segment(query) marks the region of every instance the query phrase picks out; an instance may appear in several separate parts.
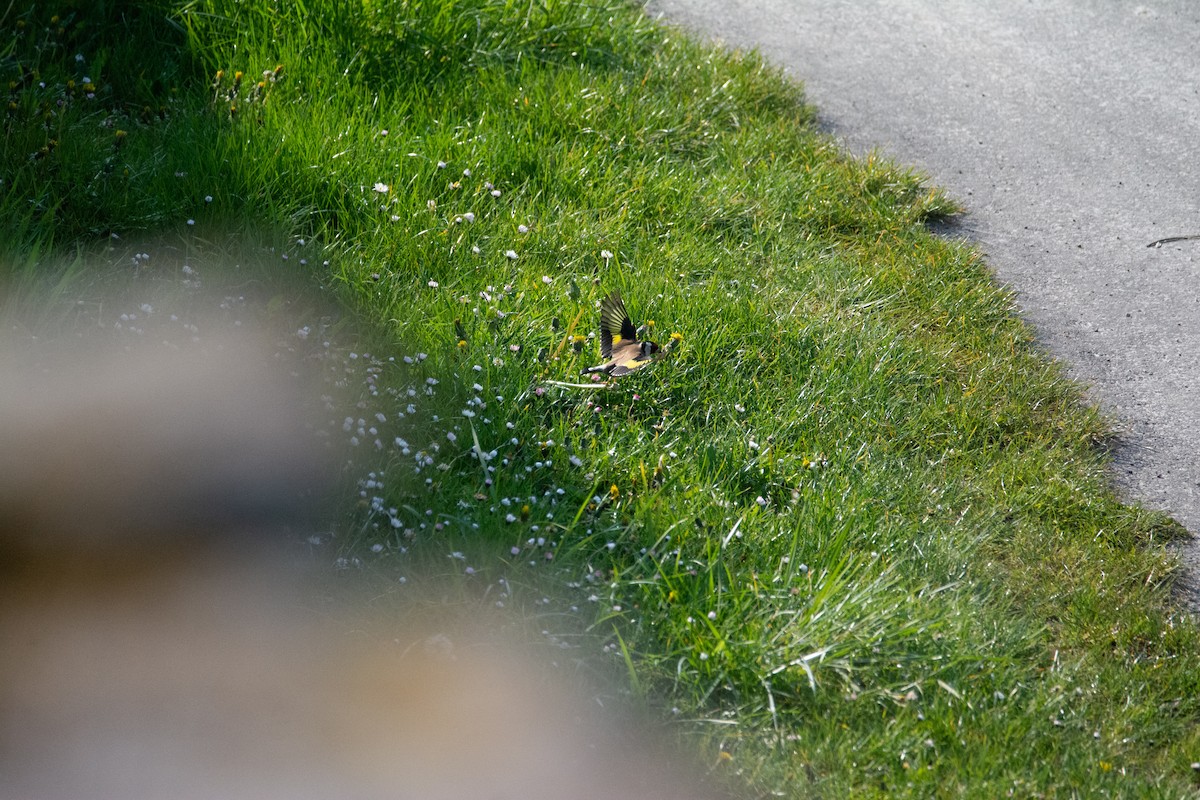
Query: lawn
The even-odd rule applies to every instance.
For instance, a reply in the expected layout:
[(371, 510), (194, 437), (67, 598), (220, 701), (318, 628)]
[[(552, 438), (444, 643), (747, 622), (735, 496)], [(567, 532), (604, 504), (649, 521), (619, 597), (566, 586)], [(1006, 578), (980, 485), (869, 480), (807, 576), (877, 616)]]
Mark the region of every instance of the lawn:
[[(10, 310), (30, 316), (32, 303), (75, 303), (103, 279), (137, 293), (130, 265), (157, 285), (184, 283), (198, 264), (247, 259), (293, 310), (289, 323), (303, 342), (332, 338), (340, 400), (324, 434), (346, 448), (342, 497), (322, 551), (344, 580), (388, 584), (389, 610), (417, 601), (428, 580), (456, 582), (466, 603), (503, 604), (570, 649), (579, 670), (609, 676), (714, 766), (713, 779), (741, 796), (1192, 797), (1200, 758), (1200, 639), (1195, 622), (1171, 600), (1176, 565), (1164, 546), (1182, 533), (1168, 518), (1121, 502), (1111, 491), (1104, 448), (1111, 428), (1038, 345), (976, 249), (928, 230), (957, 213), (956, 202), (901, 165), (847, 156), (815, 128), (801, 89), (753, 54), (717, 51), (651, 21), (630, 3), (391, 0), (18, 3), (0, 17), (0, 76), (8, 90), (0, 168), (0, 235)], [(672, 347), (658, 363), (605, 384), (578, 375), (599, 360), (599, 300), (617, 290), (646, 336)], [(296, 297), (307, 292), (337, 304), (334, 315)], [(36, 311), (51, 328), (69, 315)]]

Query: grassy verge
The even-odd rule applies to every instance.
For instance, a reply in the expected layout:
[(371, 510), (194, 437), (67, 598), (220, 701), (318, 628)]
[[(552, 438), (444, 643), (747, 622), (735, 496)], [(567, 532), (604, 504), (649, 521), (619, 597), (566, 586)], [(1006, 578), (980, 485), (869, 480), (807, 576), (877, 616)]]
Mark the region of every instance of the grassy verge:
[[(299, 253), (279, 267), (326, 285), (371, 331), (344, 368), (362, 401), (329, 429), (353, 449), (346, 476), (362, 496), (337, 527), (341, 556), (414, 575), (431, 571), (459, 576), (472, 593), (527, 608), (566, 629), (585, 627), (578, 659), (618, 665), (629, 687), (675, 719), (731, 785), (789, 796), (1189, 796), (1200, 751), (1196, 624), (1169, 604), (1172, 563), (1160, 546), (1176, 532), (1167, 519), (1116, 502), (1104, 473), (1104, 423), (1040, 351), (973, 249), (929, 235), (925, 224), (955, 207), (908, 171), (876, 160), (850, 160), (814, 130), (798, 89), (753, 57), (700, 48), (619, 3), (516, 5), (495, 0), (287, 4), (201, 1), (161, 6), (121, 4), (15, 8), (1, 22), (3, 79), (9, 87), (0, 225), (26, 276), (38, 276), (40, 248), (67, 249), (105, 237), (164, 231), (201, 247), (204, 231), (273, 228)], [(596, 302), (615, 288), (658, 340), (683, 337), (665, 361), (604, 389), (561, 387), (597, 358)]]

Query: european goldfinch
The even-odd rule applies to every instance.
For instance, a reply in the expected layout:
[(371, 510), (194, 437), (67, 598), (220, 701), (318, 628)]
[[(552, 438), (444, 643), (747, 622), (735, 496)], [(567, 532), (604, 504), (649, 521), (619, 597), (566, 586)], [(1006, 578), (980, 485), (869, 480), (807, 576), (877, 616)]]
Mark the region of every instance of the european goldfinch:
[(637, 340), (637, 331), (625, 308), (619, 292), (613, 292), (601, 303), (601, 355), (606, 361), (602, 364), (584, 369), (581, 374), (603, 372), (613, 376), (623, 375), (649, 364), (661, 348), (654, 342)]

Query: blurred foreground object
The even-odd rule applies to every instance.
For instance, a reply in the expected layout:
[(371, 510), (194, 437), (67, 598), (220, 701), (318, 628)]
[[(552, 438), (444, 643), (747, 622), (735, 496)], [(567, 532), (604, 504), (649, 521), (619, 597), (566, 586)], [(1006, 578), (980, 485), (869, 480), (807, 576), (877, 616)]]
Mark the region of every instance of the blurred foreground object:
[(93, 348), (36, 358), (10, 347), (0, 358), (0, 798), (164, 798), (423, 798), (696, 798), (695, 782), (675, 772), (627, 726), (598, 723), (596, 703), (511, 647), (452, 621), (353, 634), (346, 620), (320, 618), (305, 603), (300, 572), (288, 544), (304, 538), (280, 523), (303, 524), (307, 500), (323, 492), (330, 473), (304, 420), (295, 377), (278, 373), (267, 350), (230, 341), (193, 353), (134, 354)]
[(101, 552), (135, 560), (137, 545), (157, 546), (180, 539), (221, 539), (244, 527), (261, 538), (264, 526), (303, 522), (310, 511), (303, 501), (326, 487), (330, 473), (303, 414), (300, 385), (273, 360), (263, 338), (243, 335), (180, 350), (142, 347), (132, 352), (85, 343), (37, 348), (0, 345), (0, 523), (4, 528), (4, 547), (21, 546), (58, 560)]

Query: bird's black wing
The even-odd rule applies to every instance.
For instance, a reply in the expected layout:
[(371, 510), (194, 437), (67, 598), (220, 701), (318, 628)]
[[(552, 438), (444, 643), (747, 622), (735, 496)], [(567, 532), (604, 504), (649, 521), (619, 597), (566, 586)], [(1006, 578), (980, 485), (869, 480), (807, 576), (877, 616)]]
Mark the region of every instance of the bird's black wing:
[(636, 330), (625, 308), (619, 292), (614, 292), (602, 301), (601, 310), (601, 333), (602, 355), (607, 358), (611, 356), (614, 339), (618, 338), (625, 341), (636, 341)]

